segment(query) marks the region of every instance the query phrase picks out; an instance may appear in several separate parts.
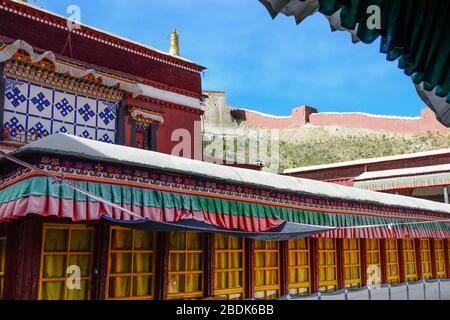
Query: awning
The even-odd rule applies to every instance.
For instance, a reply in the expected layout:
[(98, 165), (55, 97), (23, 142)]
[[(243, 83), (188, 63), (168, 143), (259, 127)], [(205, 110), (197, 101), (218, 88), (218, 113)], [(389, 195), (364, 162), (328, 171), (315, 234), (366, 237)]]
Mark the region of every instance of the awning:
[[(332, 31), (346, 31), (350, 33), (353, 42), (373, 43), (377, 38), (381, 36), (381, 45), (380, 52), (386, 54), (388, 62), (398, 60), (399, 68), (404, 70), (405, 74), (411, 78), (421, 98), (436, 113), (438, 120), (450, 127), (450, 34), (450, 0), (350, 0), (259, 0), (268, 10), (274, 19), (280, 12), (288, 16), (294, 16), (299, 25), (305, 18), (318, 12), (322, 13), (329, 21)], [(381, 19), (379, 27), (369, 23), (376, 13)]]
[(324, 227), (288, 222), (284, 222), (279, 226), (264, 232), (246, 232), (238, 230), (234, 230), (223, 228), (217, 226), (193, 219), (186, 219), (171, 223), (166, 223), (149, 220), (139, 220), (135, 221), (125, 220), (117, 220), (105, 215), (102, 218), (115, 225), (127, 228), (155, 232), (200, 232), (226, 234), (232, 236), (250, 238), (256, 240), (266, 240), (283, 241), (314, 236), (323, 233), (337, 229), (332, 227)]
[[(21, 148), (11, 155), (31, 162), (42, 172), (5, 165), (5, 159), (0, 160), (0, 221), (9, 221), (31, 214), (70, 219), (74, 221), (98, 221), (105, 215), (120, 221), (140, 220), (144, 219), (159, 223), (175, 224), (192, 219), (221, 230), (225, 229), (254, 235), (267, 232), (292, 230), (292, 226), (305, 225), (314, 230), (332, 230), (317, 236), (344, 238), (402, 238), (408, 235), (415, 238), (450, 238), (450, 205), (419, 199), (357, 189), (316, 181), (238, 168), (217, 165), (119, 145), (113, 145), (64, 134), (54, 134)], [(61, 177), (63, 173), (63, 180), (76, 188), (84, 190), (105, 201), (100, 201), (59, 182), (53, 176)], [(49, 177), (43, 170), (53, 175)]]
[(450, 185), (450, 165), (436, 165), (438, 166), (433, 166), (413, 168), (368, 172), (361, 175), (354, 180), (354, 187), (356, 188), (375, 191), (384, 191), (400, 189), (441, 186)]

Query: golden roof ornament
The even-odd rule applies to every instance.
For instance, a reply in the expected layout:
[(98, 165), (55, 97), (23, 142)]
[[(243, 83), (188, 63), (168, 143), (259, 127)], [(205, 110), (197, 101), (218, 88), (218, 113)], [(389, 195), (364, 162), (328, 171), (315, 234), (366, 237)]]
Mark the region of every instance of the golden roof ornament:
[(171, 55), (178, 56), (180, 55), (179, 40), (179, 35), (177, 32), (176, 28), (174, 28), (174, 29), (170, 36), (170, 50), (169, 52)]

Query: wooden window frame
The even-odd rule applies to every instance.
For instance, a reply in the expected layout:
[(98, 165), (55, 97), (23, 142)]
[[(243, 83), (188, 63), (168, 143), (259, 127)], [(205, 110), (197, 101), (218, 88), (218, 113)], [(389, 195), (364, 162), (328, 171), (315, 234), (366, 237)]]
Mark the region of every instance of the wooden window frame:
[[(64, 224), (44, 223), (42, 226), (42, 242), (40, 256), (40, 266), (38, 288), (38, 300), (43, 300), (42, 297), (43, 284), (47, 282), (64, 282), (64, 296), (63, 300), (67, 300), (67, 281), (68, 277), (66, 272), (68, 265), (70, 256), (79, 256), (84, 255), (89, 256), (89, 268), (90, 272), (89, 276), (85, 276), (80, 278), (81, 281), (88, 281), (89, 287), (91, 287), (93, 282), (93, 266), (95, 254), (94, 250), (95, 246), (95, 227), (85, 224)], [(45, 252), (46, 232), (49, 229), (60, 229), (69, 231), (66, 244), (67, 246), (67, 251), (51, 252), (47, 253)], [(50, 255), (65, 256), (66, 258), (66, 266), (64, 272), (64, 278), (43, 278), (45, 256)], [(91, 231), (92, 233), (90, 252), (71, 252), (70, 249), (71, 236), (72, 230), (80, 230)], [(92, 299), (92, 291), (90, 288), (87, 301)]]
[(446, 272), (447, 278), (450, 278), (450, 239), (446, 239), (444, 245), (446, 257)]
[[(310, 259), (311, 253), (311, 246), (309, 238), (303, 238), (299, 239), (295, 239), (288, 242), (288, 281), (289, 285), (288, 290), (296, 290), (296, 295), (299, 295), (299, 289), (307, 289), (306, 295), (311, 294), (312, 290), (311, 273), (311, 263)], [(290, 271), (293, 270), (297, 271), (301, 269), (306, 270), (308, 277), (308, 282), (302, 282), (292, 283), (290, 280)], [(296, 256), (306, 254), (307, 265), (298, 266), (298, 265), (292, 267), (289, 259), (292, 253), (298, 255)], [(301, 240), (305, 240), (307, 249), (291, 249), (289, 244), (293, 241), (298, 241)]]
[(0, 249), (2, 246), (4, 241), (5, 245), (4, 250), (0, 250), (0, 259), (4, 261), (5, 261), (5, 264), (3, 270), (0, 269), (0, 283), (2, 284), (0, 287), (0, 300), (4, 299), (3, 298), (4, 283), (5, 279), (6, 262), (6, 253), (7, 233), (7, 224), (5, 223), (1, 223), (0, 226)]
[[(328, 290), (319, 290), (323, 287), (327, 287), (334, 284), (335, 290), (332, 291), (338, 290), (339, 286), (339, 275), (338, 260), (338, 256), (337, 239), (332, 239), (334, 244), (334, 250), (326, 249), (320, 249), (320, 241), (327, 240), (331, 240), (326, 238), (319, 238), (318, 241), (318, 266), (317, 271), (319, 272), (317, 276), (318, 278), (318, 288), (319, 292), (333, 292)], [(335, 280), (330, 280), (320, 281), (320, 269), (322, 268), (328, 269), (329, 268), (334, 268), (335, 272), (336, 278)], [(320, 264), (320, 254), (325, 252), (325, 255), (329, 253), (334, 253), (335, 263), (334, 265), (325, 264), (323, 265)]]
[[(105, 300), (112, 300), (122, 301), (131, 300), (154, 300), (155, 296), (156, 280), (155, 276), (156, 266), (156, 251), (157, 233), (151, 232), (153, 239), (153, 248), (150, 250), (143, 250), (135, 249), (135, 238), (136, 230), (119, 227), (115, 227), (111, 226), (109, 229), (108, 263), (106, 281)], [(111, 278), (120, 278), (123, 277), (131, 278), (130, 285), (130, 296), (119, 298), (115, 298), (109, 297), (110, 282)], [(127, 254), (131, 254), (131, 264), (129, 273), (121, 273), (115, 274), (111, 273), (112, 263), (112, 255), (116, 253)], [(136, 276), (152, 276), (152, 286), (151, 291), (152, 295), (148, 296), (133, 296), (133, 287), (134, 283), (133, 278)], [(123, 230), (132, 232), (132, 249), (112, 249), (113, 239), (113, 230)], [(136, 254), (151, 254), (153, 258), (152, 267), (152, 272), (134, 272), (134, 262)]]
[[(361, 268), (362, 264), (361, 259), (361, 241), (358, 239), (343, 239), (343, 251), (344, 257), (343, 261), (344, 277), (344, 286), (349, 289), (354, 288), (360, 288), (362, 285), (362, 272)], [(350, 268), (350, 272), (354, 268), (358, 268), (359, 273), (359, 277), (354, 279), (346, 279), (346, 274), (345, 270)], [(346, 264), (345, 259), (346, 254), (352, 255), (356, 255), (358, 263), (354, 264)], [(345, 249), (346, 243), (350, 243), (353, 242), (357, 244), (357, 249)]]
[[(422, 275), (423, 279), (433, 279), (433, 262), (432, 260), (431, 239), (420, 239), (420, 249), (419, 247), (420, 252), (422, 268)], [(423, 249), (422, 244), (426, 242), (428, 247), (427, 249)], [(426, 266), (427, 264), (429, 268), (429, 272), (425, 272), (425, 270), (424, 266)], [(425, 259), (426, 255), (429, 256), (427, 260)]]
[[(245, 299), (245, 285), (246, 281), (245, 276), (245, 238), (238, 238), (241, 243), (241, 249), (230, 249), (230, 238), (233, 236), (224, 235), (220, 234), (216, 234), (214, 241), (214, 267), (214, 278), (217, 273), (227, 273), (228, 277), (233, 272), (241, 272), (242, 278), (242, 287), (240, 288), (216, 289), (214, 286), (214, 296), (226, 296), (228, 301), (230, 295), (237, 294), (241, 294), (241, 300)], [(230, 254), (234, 253), (241, 253), (241, 262), (242, 264), (241, 268), (236, 269), (230, 268)], [(216, 259), (218, 254), (227, 254), (227, 260), (228, 268), (224, 269), (220, 269), (215, 266), (217, 266)], [(217, 249), (215, 246), (217, 240), (219, 236), (225, 236), (227, 239), (227, 249)], [(229, 277), (227, 281), (229, 282)]]
[[(435, 258), (436, 270), (436, 274), (437, 278), (446, 278), (446, 270), (445, 251), (445, 247), (444, 243), (445, 239), (434, 239)], [(438, 265), (442, 265), (443, 269), (439, 269)], [(440, 245), (439, 246), (436, 244), (440, 243)]]
[[(400, 284), (401, 280), (400, 267), (400, 256), (398, 242), (396, 239), (386, 239), (386, 274), (387, 280), (389, 284)], [(395, 265), (397, 270), (397, 274), (395, 275), (391, 275), (390, 272), (391, 268), (390, 267)], [(396, 258), (396, 262), (390, 262), (389, 259), (391, 253), (395, 253)], [(395, 245), (395, 249), (391, 249), (389, 243), (393, 243)]]
[[(366, 239), (365, 251), (367, 268), (368, 268), (373, 265), (377, 266), (379, 269), (380, 274), (379, 275), (379, 282), (375, 283), (370, 283), (373, 285), (377, 285), (382, 284), (383, 280), (382, 279), (382, 273), (381, 244), (381, 240), (379, 239)], [(376, 245), (377, 249), (372, 249), (372, 247), (371, 243), (376, 243)], [(378, 263), (373, 262), (375, 255), (378, 259)]]
[[(418, 271), (416, 253), (416, 247), (415, 240), (413, 239), (403, 239), (403, 257), (404, 263), (405, 277), (405, 281), (409, 282), (412, 281), (418, 281)], [(407, 266), (414, 266), (415, 273), (409, 273), (408, 275), (407, 270), (408, 270)], [(408, 254), (411, 254), (414, 260), (412, 261), (411, 262), (408, 258), (407, 260)], [(407, 248), (406, 244), (408, 243), (412, 243), (412, 248)]]
[[(186, 249), (182, 250), (176, 250), (170, 249), (170, 245), (169, 243), (168, 264), (170, 269), (170, 259), (173, 254), (184, 254), (186, 258), (186, 256), (190, 254), (200, 254), (201, 259), (200, 264), (202, 271), (190, 271), (186, 270), (182, 271), (172, 271), (168, 270), (167, 277), (169, 282), (172, 275), (184, 275), (185, 277), (191, 275), (200, 275), (201, 281), (200, 291), (185, 293), (187, 292), (179, 293), (167, 293), (167, 299), (170, 300), (191, 299), (204, 298), (205, 274), (204, 258), (205, 248), (205, 241), (203, 236), (201, 233), (193, 232), (178, 232), (184, 234), (185, 240), (185, 248), (187, 247), (186, 244), (187, 243), (186, 238), (187, 234), (193, 233), (199, 234), (202, 248), (201, 250), (190, 250)], [(172, 231), (169, 235), (169, 241), (172, 233)]]
[[(281, 259), (280, 254), (281, 244), (280, 242), (272, 241), (255, 240), (254, 256), (255, 256), (254, 276), (256, 277), (257, 271), (270, 271), (277, 270), (278, 285), (271, 285), (257, 286), (255, 281), (254, 291), (256, 296), (256, 292), (264, 292), (264, 299), (267, 299), (267, 291), (277, 291), (279, 297), (281, 294)], [(267, 258), (266, 254), (275, 253), (277, 254), (277, 267), (256, 267), (256, 256), (260, 253), (264, 253), (264, 259), (266, 264)], [(274, 249), (267, 249), (266, 244), (270, 242), (276, 242), (278, 248)], [(258, 241), (265, 244), (265, 249), (258, 249), (256, 245)]]

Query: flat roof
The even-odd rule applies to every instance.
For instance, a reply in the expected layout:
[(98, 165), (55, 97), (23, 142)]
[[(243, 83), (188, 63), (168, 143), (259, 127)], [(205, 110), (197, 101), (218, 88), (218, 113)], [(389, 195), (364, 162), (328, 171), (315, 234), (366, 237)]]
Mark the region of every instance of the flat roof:
[(414, 153), (374, 158), (354, 160), (350, 161), (319, 165), (303, 167), (288, 169), (284, 170), (283, 174), (289, 174), (320, 170), (336, 168), (344, 167), (377, 163), (382, 162), (399, 160), (419, 158), (420, 157), (432, 156), (437, 155), (450, 154), (450, 149), (442, 149), (438, 150), (429, 151)]
[(407, 176), (438, 173), (446, 172), (450, 172), (450, 164), (445, 164), (443, 165), (430, 166), (422, 167), (409, 168), (388, 170), (380, 171), (366, 172), (357, 177), (354, 181), (359, 181), (384, 178), (395, 177)]
[(18, 156), (31, 153), (60, 155), (126, 165), (142, 167), (193, 176), (202, 177), (219, 181), (243, 185), (254, 186), (270, 190), (338, 199), (371, 203), (394, 207), (416, 209), (450, 214), (450, 205), (421, 199), (358, 189), (335, 184), (252, 170), (234, 167), (230, 167), (203, 162), (145, 150), (95, 141), (67, 134), (57, 133), (25, 146), (12, 153), (12, 155)]

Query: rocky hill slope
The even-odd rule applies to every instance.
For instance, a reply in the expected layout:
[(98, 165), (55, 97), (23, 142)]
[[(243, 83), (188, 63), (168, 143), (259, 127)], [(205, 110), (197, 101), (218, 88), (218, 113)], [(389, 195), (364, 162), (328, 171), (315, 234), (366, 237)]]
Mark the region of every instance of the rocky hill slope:
[(269, 130), (251, 125), (244, 121), (239, 123), (233, 120), (229, 113), (223, 93), (217, 93), (208, 99), (204, 123), (204, 136), (205, 154), (218, 158), (234, 159), (246, 163), (252, 163), (263, 162), (265, 170), (279, 172), (285, 169), (290, 168), (385, 156), (441, 149), (450, 148), (450, 134), (433, 134), (429, 133), (424, 135), (391, 133), (352, 128), (338, 127), (321, 127), (308, 124), (300, 128), (295, 128), (276, 130)]

